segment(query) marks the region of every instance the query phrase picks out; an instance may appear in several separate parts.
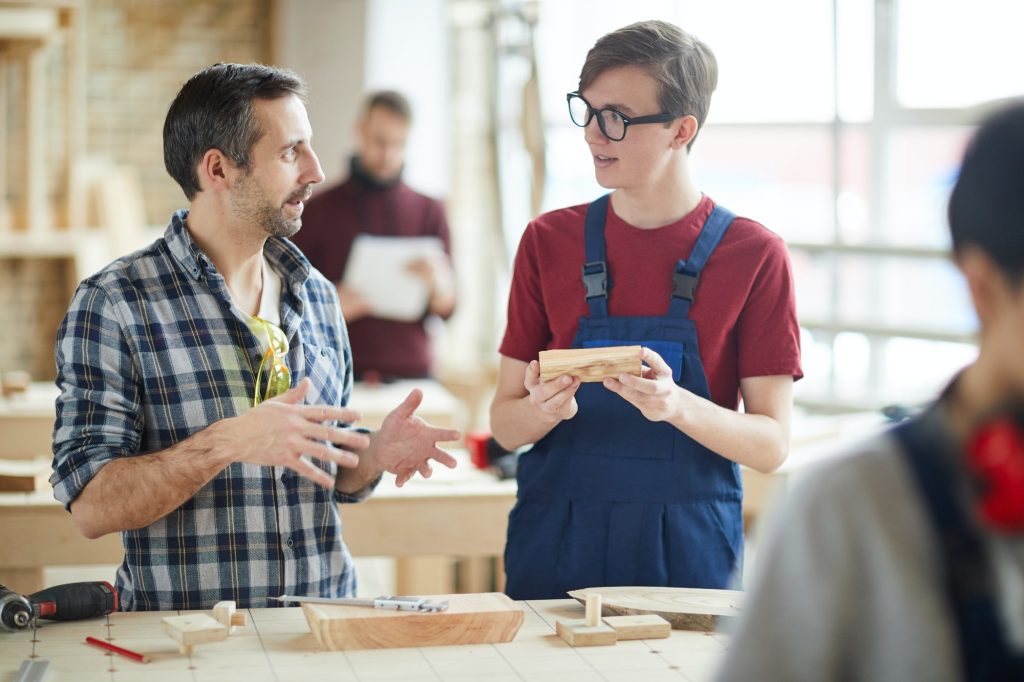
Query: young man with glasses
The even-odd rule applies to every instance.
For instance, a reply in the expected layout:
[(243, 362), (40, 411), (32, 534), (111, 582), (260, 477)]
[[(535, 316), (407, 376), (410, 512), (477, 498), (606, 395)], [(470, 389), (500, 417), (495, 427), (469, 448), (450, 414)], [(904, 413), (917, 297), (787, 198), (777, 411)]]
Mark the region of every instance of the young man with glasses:
[[(792, 383), (802, 375), (792, 279), (785, 243), (758, 223), (733, 215), (697, 190), (689, 173), (688, 152), (705, 119), (717, 78), (717, 63), (707, 46), (669, 23), (648, 20), (601, 37), (588, 54), (577, 91), (568, 95), (569, 113), (590, 148), (598, 183), (614, 191), (591, 204), (571, 207), (540, 216), (528, 225), (517, 253), (496, 395), (491, 410), (492, 431), (505, 449), (535, 443), (520, 459), (518, 501), (510, 516), (506, 552), (507, 592), (516, 599), (562, 597), (568, 589), (631, 584), (719, 588), (729, 586), (743, 554), (739, 463), (768, 473), (780, 465), (788, 451)], [(567, 375), (541, 383), (536, 355), (547, 348), (643, 345), (644, 376), (622, 376), (584, 385)]]
[(165, 165), (189, 199), (189, 209), (175, 212), (163, 237), (144, 249), (116, 261), (80, 284), (58, 333), (56, 352), (59, 393), (54, 443), (53, 488), (87, 538), (121, 531), (126, 555), (115, 580), (125, 610), (209, 609), (220, 600), (234, 600), (242, 607), (266, 607), (281, 593), (353, 597), (357, 583), (342, 536), (338, 502), (356, 502), (371, 493), (384, 470), (394, 473), (400, 485), (417, 472), (429, 476), (431, 458), (451, 467), (456, 463), (435, 444), (459, 437), (456, 431), (432, 428), (413, 414), (422, 396), (414, 391), (371, 436), (346, 427), (360, 416), (348, 406), (353, 364), (334, 286), (315, 270), (288, 238), (300, 228), (304, 204), (323, 175), (312, 146), (303, 82), (292, 72), (258, 65), (217, 64), (186, 81), (169, 109), (164, 126)]

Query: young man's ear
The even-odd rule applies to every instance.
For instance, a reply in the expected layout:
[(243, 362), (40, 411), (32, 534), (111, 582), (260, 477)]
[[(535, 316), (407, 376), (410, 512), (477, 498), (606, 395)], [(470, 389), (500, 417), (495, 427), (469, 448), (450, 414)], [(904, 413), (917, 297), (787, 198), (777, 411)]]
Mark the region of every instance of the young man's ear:
[(197, 167), (197, 174), (200, 187), (204, 190), (208, 189), (217, 190), (229, 188), (231, 172), (234, 168), (233, 163), (218, 149), (212, 148), (207, 150)]
[(998, 311), (1001, 299), (1005, 294), (1004, 288), (1005, 280), (997, 265), (987, 253), (975, 247), (968, 247), (956, 256), (956, 264), (963, 274), (968, 285), (974, 308), (983, 327), (988, 326)]
[(699, 126), (696, 118), (692, 115), (687, 115), (682, 117), (672, 124), (676, 127), (676, 133), (672, 140), (671, 145), (673, 149), (678, 149), (685, 148), (694, 138), (699, 130)]

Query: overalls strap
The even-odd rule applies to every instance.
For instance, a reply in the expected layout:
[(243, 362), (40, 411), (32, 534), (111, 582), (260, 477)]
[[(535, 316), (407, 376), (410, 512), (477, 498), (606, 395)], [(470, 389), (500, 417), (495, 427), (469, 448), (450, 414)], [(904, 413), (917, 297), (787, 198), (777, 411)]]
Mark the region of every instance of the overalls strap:
[(582, 270), (582, 277), (591, 317), (603, 318), (608, 316), (608, 289), (610, 288), (606, 260), (606, 253), (604, 231), (610, 194), (606, 194), (593, 202), (588, 207), (585, 220), (585, 260)]
[(668, 316), (676, 318), (687, 318), (699, 281), (700, 274), (707, 261), (731, 224), (735, 216), (732, 212), (722, 206), (716, 205), (706, 222), (694, 246), (689, 259), (678, 261), (673, 276), (673, 284)]
[(938, 430), (929, 427), (928, 420), (937, 418), (933, 411), (902, 424), (892, 431), (902, 446), (901, 450), (926, 505), (926, 511), (939, 542), (947, 595), (951, 609), (956, 619), (964, 676), (965, 680), (1019, 680), (1024, 672), (1024, 657), (1012, 655), (1007, 644), (994, 597), (993, 574), (981, 539), (954, 495), (954, 474), (942, 451), (950, 446), (936, 436)]

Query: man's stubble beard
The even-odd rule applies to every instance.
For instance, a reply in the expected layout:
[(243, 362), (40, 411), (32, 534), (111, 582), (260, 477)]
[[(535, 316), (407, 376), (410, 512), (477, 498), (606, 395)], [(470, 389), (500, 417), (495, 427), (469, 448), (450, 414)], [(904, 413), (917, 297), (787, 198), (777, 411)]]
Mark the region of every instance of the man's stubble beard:
[[(283, 214), (284, 204), (275, 206), (269, 202), (256, 181), (250, 174), (244, 174), (238, 183), (239, 197), (235, 202), (235, 211), (239, 218), (248, 223), (258, 225), (265, 231), (268, 237), (289, 238), (298, 232), (302, 225), (301, 216), (293, 219), (286, 218)], [(301, 190), (289, 196), (285, 203), (296, 198), (308, 198), (309, 185)]]

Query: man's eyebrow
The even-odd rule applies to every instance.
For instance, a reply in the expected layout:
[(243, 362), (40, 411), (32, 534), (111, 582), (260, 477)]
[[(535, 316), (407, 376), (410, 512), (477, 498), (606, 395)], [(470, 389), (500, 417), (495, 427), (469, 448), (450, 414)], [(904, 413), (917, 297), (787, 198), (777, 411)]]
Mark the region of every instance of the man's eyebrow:
[(293, 147), (308, 143), (307, 139), (301, 138), (294, 138), (289, 140), (285, 143), (279, 147), (279, 151), (284, 151)]
[(608, 102), (601, 106), (597, 106), (592, 103), (589, 104), (596, 110), (605, 109), (614, 109), (620, 112), (631, 116), (636, 115), (636, 112), (628, 105), (622, 103), (612, 102)]

